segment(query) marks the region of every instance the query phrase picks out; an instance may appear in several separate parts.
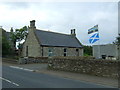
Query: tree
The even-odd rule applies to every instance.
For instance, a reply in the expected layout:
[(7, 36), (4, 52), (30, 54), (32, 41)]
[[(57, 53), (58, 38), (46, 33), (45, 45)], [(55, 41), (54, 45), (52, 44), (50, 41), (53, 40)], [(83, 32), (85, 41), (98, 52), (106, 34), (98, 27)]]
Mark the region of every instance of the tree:
[(84, 55), (87, 56), (92, 56), (92, 46), (84, 46)]
[(115, 44), (120, 45), (120, 34), (117, 38), (116, 36), (116, 40), (112, 43)]
[(10, 45), (9, 41), (8, 41), (4, 31), (2, 31), (2, 55), (4, 56), (13, 54), (13, 51)]
[(119, 44), (120, 46), (120, 36), (118, 36), (117, 39), (117, 44)]
[(17, 42), (21, 41), (21, 40), (25, 39), (28, 33), (28, 31), (27, 26), (24, 26), (24, 27), (20, 29), (16, 29), (16, 36)]
[(11, 38), (14, 43), (14, 44), (16, 48), (16, 42), (20, 42), (19, 43), (26, 38), (27, 34), (28, 34), (28, 30), (27, 26), (22, 27), (24, 28), (16, 29), (15, 32), (12, 32), (12, 29), (11, 32)]

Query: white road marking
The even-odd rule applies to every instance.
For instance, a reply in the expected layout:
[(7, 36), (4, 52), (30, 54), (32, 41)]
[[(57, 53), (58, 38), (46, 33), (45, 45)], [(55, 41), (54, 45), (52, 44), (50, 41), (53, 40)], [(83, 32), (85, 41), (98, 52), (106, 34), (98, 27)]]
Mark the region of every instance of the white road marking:
[(22, 70), (29, 71), (33, 72), (34, 70), (23, 68), (15, 66), (9, 66), (12, 68), (21, 69)]
[(0, 77), (0, 79), (12, 84), (16, 86), (19, 86), (19, 84), (13, 82), (7, 79)]
[(33, 72), (35, 70), (26, 69), (22, 69), (24, 70)]

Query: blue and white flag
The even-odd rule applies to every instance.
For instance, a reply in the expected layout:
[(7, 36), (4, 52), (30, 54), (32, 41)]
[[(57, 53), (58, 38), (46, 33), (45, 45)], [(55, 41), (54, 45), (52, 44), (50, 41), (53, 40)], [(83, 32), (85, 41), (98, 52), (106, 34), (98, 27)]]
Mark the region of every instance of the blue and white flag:
[(89, 42), (92, 44), (99, 40), (98, 25), (97, 25), (92, 28), (88, 30), (88, 33), (90, 36)]
[(91, 28), (88, 30), (88, 34), (95, 33), (93, 32), (98, 32), (98, 25), (95, 25), (95, 26)]

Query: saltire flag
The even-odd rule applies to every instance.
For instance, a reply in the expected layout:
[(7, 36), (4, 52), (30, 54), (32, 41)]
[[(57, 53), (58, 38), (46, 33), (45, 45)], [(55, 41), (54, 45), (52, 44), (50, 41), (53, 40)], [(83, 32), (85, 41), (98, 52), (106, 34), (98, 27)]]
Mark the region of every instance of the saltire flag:
[(89, 42), (92, 44), (99, 40), (98, 25), (95, 25), (94, 27), (88, 30), (88, 34), (90, 34), (90, 37)]

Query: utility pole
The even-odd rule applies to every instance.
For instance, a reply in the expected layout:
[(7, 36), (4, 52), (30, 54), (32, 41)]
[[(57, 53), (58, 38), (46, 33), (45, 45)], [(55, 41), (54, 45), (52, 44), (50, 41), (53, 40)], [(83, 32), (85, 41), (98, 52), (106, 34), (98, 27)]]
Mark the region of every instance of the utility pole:
[[(118, 41), (118, 88), (120, 88), (120, 42)], [(118, 37), (120, 37), (120, 1), (118, 2)], [(118, 38), (119, 39), (119, 38)], [(120, 90), (120, 89), (119, 89)]]
[[(118, 52), (118, 60), (120, 60), (120, 41), (118, 40), (117, 48)], [(118, 37), (119, 39), (120, 37), (120, 33)]]

